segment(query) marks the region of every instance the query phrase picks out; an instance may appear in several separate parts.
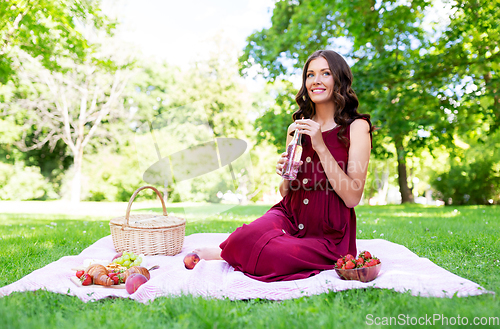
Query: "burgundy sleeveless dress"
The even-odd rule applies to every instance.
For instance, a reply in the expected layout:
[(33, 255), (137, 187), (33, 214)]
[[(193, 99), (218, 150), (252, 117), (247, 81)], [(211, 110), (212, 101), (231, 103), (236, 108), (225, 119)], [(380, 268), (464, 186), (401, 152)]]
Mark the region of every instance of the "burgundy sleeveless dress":
[[(337, 259), (349, 253), (356, 256), (356, 216), (353, 208), (348, 208), (329, 183), (318, 156), (313, 149), (309, 135), (303, 135), (303, 153), (301, 159), (303, 163), (299, 169), (297, 179), (291, 182), (291, 189), (285, 197), (261, 217), (249, 224), (238, 228), (220, 245), (222, 258), (237, 270), (252, 278), (266, 282), (301, 279), (313, 276), (323, 270), (333, 269)], [(341, 168), (346, 172), (347, 168), (348, 148), (337, 138), (339, 126), (328, 131), (322, 132), (325, 144)], [(346, 138), (350, 137), (350, 125), (345, 132)]]

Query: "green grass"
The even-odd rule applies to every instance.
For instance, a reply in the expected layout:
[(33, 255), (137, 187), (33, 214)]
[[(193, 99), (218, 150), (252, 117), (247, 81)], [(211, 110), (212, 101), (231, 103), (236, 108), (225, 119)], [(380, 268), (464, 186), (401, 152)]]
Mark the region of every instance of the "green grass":
[[(16, 293), (0, 299), (0, 328), (94, 328), (99, 326), (117, 328), (150, 328), (154, 327), (177, 328), (241, 328), (352, 328), (367, 327), (367, 315), (371, 314), (375, 317), (397, 317), (401, 314), (412, 317), (423, 317), (437, 314), (447, 317), (468, 317), (470, 325), (474, 317), (500, 317), (500, 300), (494, 295), (447, 299), (417, 297), (388, 290), (372, 289), (359, 289), (277, 302), (261, 300), (239, 301), (209, 300), (187, 296), (175, 298), (160, 298), (146, 305), (128, 299), (111, 299), (85, 303), (76, 298), (44, 291)], [(419, 255), (458, 275), (473, 281), (500, 295), (500, 207), (427, 207), (414, 205), (410, 206), (361, 206), (356, 208), (358, 217), (358, 238), (366, 239), (381, 238), (404, 245)], [(75, 255), (100, 238), (109, 234), (108, 218), (71, 217), (56, 215), (34, 215), (0, 214), (0, 286), (4, 286), (65, 255)], [(188, 218), (186, 234), (202, 232), (229, 232), (263, 214), (270, 207), (257, 205), (239, 206), (219, 215), (204, 216), (210, 210), (204, 205), (185, 212), (179, 208), (172, 207), (168, 210), (177, 214), (185, 213)]]

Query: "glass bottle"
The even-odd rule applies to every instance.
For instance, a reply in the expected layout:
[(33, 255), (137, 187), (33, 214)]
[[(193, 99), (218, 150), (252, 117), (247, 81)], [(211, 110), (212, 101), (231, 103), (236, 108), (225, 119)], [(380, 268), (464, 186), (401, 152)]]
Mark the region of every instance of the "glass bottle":
[(284, 168), (283, 172), (282, 177), (287, 180), (295, 180), (297, 176), (298, 170), (300, 163), (302, 153), (301, 136), (302, 134), (296, 129), (294, 135), (294, 136), (287, 149), (287, 161)]

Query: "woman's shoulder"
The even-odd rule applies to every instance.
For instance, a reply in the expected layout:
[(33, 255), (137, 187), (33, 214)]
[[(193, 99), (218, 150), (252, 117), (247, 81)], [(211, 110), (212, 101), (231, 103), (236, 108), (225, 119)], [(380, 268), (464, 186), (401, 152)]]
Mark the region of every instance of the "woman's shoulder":
[(350, 125), (349, 138), (351, 141), (367, 141), (370, 145), (371, 149), (373, 147), (372, 142), (372, 136), (371, 131), (372, 129), (369, 120), (366, 118), (358, 118), (353, 121)]
[(355, 119), (350, 125), (350, 129), (353, 130), (357, 131), (362, 132), (364, 131), (369, 132), (371, 127), (369, 122), (368, 119), (364, 118), (357, 118), (359, 119)]

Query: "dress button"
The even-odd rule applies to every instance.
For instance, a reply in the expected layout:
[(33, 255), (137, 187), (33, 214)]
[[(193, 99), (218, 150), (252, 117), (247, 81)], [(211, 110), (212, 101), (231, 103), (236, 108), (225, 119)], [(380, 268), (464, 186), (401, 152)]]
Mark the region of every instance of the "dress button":
[(311, 157), (307, 157), (306, 160), (307, 163), (311, 162)]
[(304, 178), (302, 182), (304, 183), (302, 184), (307, 184), (308, 183), (308, 179), (306, 178)]
[(304, 199), (303, 202), (306, 206), (309, 202), (309, 200), (308, 199)]
[(285, 235), (286, 233), (286, 232), (283, 228), (282, 231)]
[(304, 225), (302, 223), (298, 225), (298, 227), (300, 230), (304, 229)]

